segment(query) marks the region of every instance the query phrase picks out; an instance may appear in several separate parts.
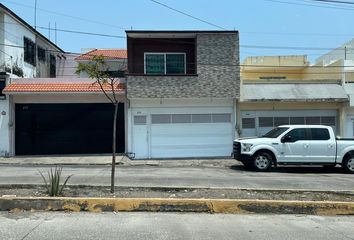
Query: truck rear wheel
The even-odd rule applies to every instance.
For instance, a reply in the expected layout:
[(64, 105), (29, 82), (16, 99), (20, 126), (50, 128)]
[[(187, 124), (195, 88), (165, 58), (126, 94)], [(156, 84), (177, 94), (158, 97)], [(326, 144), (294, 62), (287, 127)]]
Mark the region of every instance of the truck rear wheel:
[(257, 152), (253, 157), (253, 166), (255, 170), (260, 171), (269, 171), (272, 166), (273, 160), (273, 159), (272, 155), (266, 152)]
[(354, 172), (354, 155), (348, 155), (348, 156), (344, 158), (342, 164), (342, 168), (343, 168), (345, 172), (353, 174)]

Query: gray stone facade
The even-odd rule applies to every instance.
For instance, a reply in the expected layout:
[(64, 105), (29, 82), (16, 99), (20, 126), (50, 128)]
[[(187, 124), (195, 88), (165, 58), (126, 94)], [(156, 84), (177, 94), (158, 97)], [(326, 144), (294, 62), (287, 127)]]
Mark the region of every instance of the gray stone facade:
[(143, 98), (223, 98), (238, 99), (240, 95), (240, 79), (239, 56), (239, 40), (238, 33), (233, 31), (229, 33), (197, 33), (196, 42), (196, 60), (197, 74), (190, 76), (151, 76), (147, 75), (141, 76), (137, 76), (131, 75), (127, 77), (127, 95), (128, 99)]

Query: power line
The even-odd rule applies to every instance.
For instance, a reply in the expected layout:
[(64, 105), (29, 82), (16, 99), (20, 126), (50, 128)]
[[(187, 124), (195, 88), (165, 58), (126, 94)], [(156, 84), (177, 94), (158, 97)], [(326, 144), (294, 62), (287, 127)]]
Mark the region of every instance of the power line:
[[(269, 46), (251, 45), (240, 45), (241, 48), (245, 48), (262, 49), (274, 49), (291, 50), (315, 50), (313, 51), (322, 50), (338, 50), (340, 49), (329, 48), (311, 47), (303, 47), (285, 46)], [(348, 50), (352, 48), (346, 48)], [(344, 51), (345, 51), (344, 47), (343, 50)], [(352, 49), (354, 49), (353, 47)]]
[(343, 7), (338, 7), (331, 5), (324, 5), (322, 4), (318, 5), (314, 4), (298, 3), (286, 1), (276, 0), (265, 0), (263, 1), (278, 3), (293, 5), (304, 6), (318, 7), (321, 8), (332, 9), (347, 10), (352, 11), (354, 10), (353, 8)]
[(317, 4), (321, 6), (333, 7), (337, 7), (349, 9), (354, 9), (354, 8), (349, 5), (344, 5), (339, 3), (333, 2), (324, 1), (308, 0), (295, 0), (295, 1), (308, 3), (311, 4)]
[(210, 22), (197, 17), (191, 15), (187, 13), (177, 9), (169, 6), (165, 4), (155, 0), (149, 0), (155, 3), (171, 10), (179, 13), (186, 16), (199, 21), (207, 24), (211, 26), (216, 27), (223, 30), (227, 30), (227, 29), (223, 27)]
[(287, 33), (283, 32), (260, 32), (244, 31), (240, 31), (240, 34), (246, 34), (265, 35), (281, 35), (300, 36), (317, 36), (321, 37), (326, 36), (333, 37), (346, 36), (350, 37), (354, 36), (354, 33), (349, 33), (345, 34), (343, 33), (339, 34), (323, 33), (309, 33), (291, 32)]
[[(55, 31), (70, 33), (80, 34), (87, 35), (97, 36), (104, 37), (120, 38), (126, 38), (125, 36), (113, 35), (99, 33), (87, 32), (72, 30), (60, 29), (56, 28)], [(53, 30), (52, 28), (37, 26), (37, 28), (49, 30)]]
[[(327, 36), (337, 37), (340, 36), (354, 36), (354, 33), (341, 34), (321, 33), (295, 33), (297, 32), (291, 33), (271, 32), (255, 32), (243, 31), (239, 33), (241, 34), (245, 34), (266, 35), (289, 35), (310, 36), (322, 36), (320, 37)], [(106, 37), (119, 38), (126, 38), (126, 36), (118, 35), (113, 35), (100, 33), (88, 32), (79, 31), (66, 29), (56, 29), (57, 31), (80, 34), (98, 36)], [(12, 22), (0, 21), (0, 23), (19, 25), (21, 24), (14, 22)], [(38, 28), (48, 30), (52, 30), (54, 31), (55, 29), (47, 27), (39, 26), (36, 27)], [(166, 41), (168, 40), (163, 40)]]
[[(50, 13), (55, 15), (62, 16), (70, 18), (79, 20), (93, 23), (110, 27), (117, 28), (122, 30), (126, 30), (127, 28), (122, 27), (115, 25), (102, 22), (84, 18), (79, 17), (70, 15), (68, 14), (58, 12), (50, 10), (39, 8), (36, 9), (39, 11)], [(28, 8), (34, 9), (34, 7), (33, 6), (20, 3), (12, 1), (6, 0), (1, 0), (4, 2)]]
[[(57, 31), (71, 33), (87, 35), (90, 35), (104, 37), (121, 38), (126, 38), (126, 36), (114, 35), (100, 33), (86, 32), (73, 30), (63, 29), (58, 29), (48, 28), (50, 27), (37, 26), (37, 28), (41, 29)], [(19, 25), (21, 24), (14, 22), (10, 22), (0, 21), (0, 23), (10, 24)], [(9, 34), (14, 35), (14, 34), (8, 32)], [(1, 29), (5, 31), (2, 27)]]
[[(354, 50), (354, 48), (328, 48), (310, 47), (303, 47), (285, 46), (271, 46), (253, 45), (240, 45), (240, 48), (244, 48), (261, 49), (268, 49), (295, 50), (312, 50), (316, 51), (321, 50), (328, 50), (343, 51)], [(4, 44), (0, 43), (0, 45), (19, 48), (23, 48), (25, 47), (17, 45), (9, 44)], [(48, 51), (61, 52), (57, 50), (46, 50)], [(121, 38), (126, 38), (122, 36), (121, 36)], [(216, 46), (214, 45), (209, 45), (212, 46)], [(67, 52), (65, 53), (69, 53), (71, 52)]]
[(331, 0), (312, 0), (310, 1), (319, 2), (330, 3), (334, 3), (345, 4), (354, 5), (354, 2), (345, 1)]

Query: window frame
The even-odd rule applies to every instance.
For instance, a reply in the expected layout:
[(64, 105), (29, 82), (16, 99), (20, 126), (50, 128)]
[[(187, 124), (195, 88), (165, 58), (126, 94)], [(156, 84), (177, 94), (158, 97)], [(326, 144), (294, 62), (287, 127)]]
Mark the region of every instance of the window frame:
[[(309, 128), (308, 132), (310, 140), (311, 141), (329, 141), (331, 139), (331, 135), (329, 130), (326, 128)], [(319, 130), (318, 129), (326, 131), (326, 134), (328, 134), (328, 138), (326, 139), (313, 139), (313, 132), (311, 131), (315, 130)]]
[(49, 59), (49, 72), (50, 78), (56, 78), (56, 72), (57, 74), (56, 69), (57, 71), (56, 66), (56, 56), (52, 54), (50, 54)]
[[(144, 74), (147, 75), (185, 75), (187, 74), (186, 53), (184, 52), (144, 52)], [(146, 70), (146, 55), (163, 55), (164, 57), (164, 72), (163, 74), (159, 73), (147, 73)], [(184, 72), (182, 73), (167, 73), (167, 66), (166, 55), (170, 55), (168, 54), (179, 54), (184, 56)]]
[[(45, 62), (46, 62), (47, 58), (46, 54), (46, 50), (45, 48), (38, 45), (37, 46), (37, 53), (38, 61)], [(43, 54), (40, 54), (40, 52), (45, 54), (41, 55)]]
[(312, 138), (311, 137), (309, 130), (308, 129), (310, 128), (300, 127), (298, 128), (294, 128), (289, 131), (285, 134), (284, 135), (283, 137), (289, 136), (290, 133), (297, 130), (304, 130), (305, 134), (305, 139), (295, 139), (297, 140), (292, 139), (290, 142), (290, 143), (294, 143), (300, 141), (308, 141)]
[(6, 85), (6, 78), (0, 78), (0, 82), (3, 83), (4, 83), (4, 88), (1, 88), (0, 89), (0, 100), (6, 100), (6, 96), (3, 92), (4, 89), (5, 89)]
[[(36, 43), (29, 38), (24, 36), (23, 38), (24, 48), (24, 62), (25, 62), (35, 67), (36, 65), (36, 58), (37, 54)], [(33, 56), (29, 57), (29, 45), (31, 45), (32, 53)]]

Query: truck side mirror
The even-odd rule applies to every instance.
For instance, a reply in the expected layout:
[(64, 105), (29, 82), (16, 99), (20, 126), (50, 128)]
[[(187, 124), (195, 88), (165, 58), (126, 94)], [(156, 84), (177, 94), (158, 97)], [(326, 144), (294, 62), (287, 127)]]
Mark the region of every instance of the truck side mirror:
[(283, 137), (282, 136), (281, 141), (282, 143), (291, 142), (292, 140), (291, 136), (289, 135), (287, 135)]

